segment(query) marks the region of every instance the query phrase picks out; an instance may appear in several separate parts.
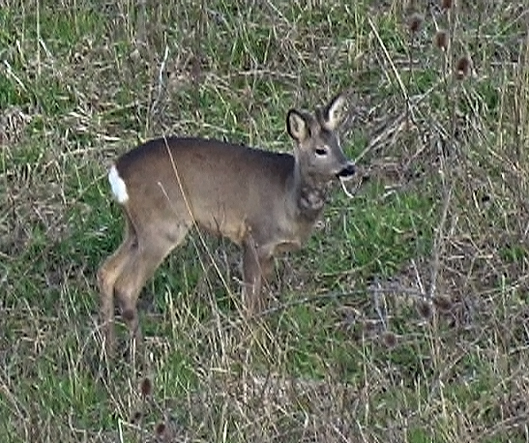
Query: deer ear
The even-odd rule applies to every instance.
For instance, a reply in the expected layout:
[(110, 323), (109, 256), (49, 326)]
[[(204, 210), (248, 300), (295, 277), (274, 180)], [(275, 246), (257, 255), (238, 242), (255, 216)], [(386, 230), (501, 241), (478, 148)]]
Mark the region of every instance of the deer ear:
[(343, 118), (344, 112), (343, 113), (346, 103), (345, 95), (339, 94), (334, 97), (322, 111), (323, 125), (329, 130), (335, 130), (340, 124)]
[(305, 117), (299, 112), (294, 109), (290, 109), (287, 114), (287, 119), (286, 123), (288, 132), (291, 137), (298, 142), (301, 142), (310, 136), (310, 132), (308, 124)]

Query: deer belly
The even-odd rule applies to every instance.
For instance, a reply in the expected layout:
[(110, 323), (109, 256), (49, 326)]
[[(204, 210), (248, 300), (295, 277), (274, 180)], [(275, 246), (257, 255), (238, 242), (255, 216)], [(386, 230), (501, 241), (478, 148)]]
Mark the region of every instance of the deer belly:
[(233, 217), (229, 217), (217, 214), (209, 214), (205, 217), (196, 218), (197, 224), (211, 234), (220, 237), (224, 237), (229, 239), (235, 243), (240, 245), (250, 230), (244, 219)]

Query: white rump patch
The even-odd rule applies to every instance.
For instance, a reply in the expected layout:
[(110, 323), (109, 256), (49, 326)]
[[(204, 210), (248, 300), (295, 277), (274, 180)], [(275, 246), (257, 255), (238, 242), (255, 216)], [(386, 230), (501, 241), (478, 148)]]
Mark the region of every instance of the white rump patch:
[(127, 191), (126, 185), (122, 178), (120, 177), (116, 167), (113, 164), (109, 172), (108, 177), (111, 187), (113, 193), (117, 201), (122, 204), (128, 201), (129, 197)]

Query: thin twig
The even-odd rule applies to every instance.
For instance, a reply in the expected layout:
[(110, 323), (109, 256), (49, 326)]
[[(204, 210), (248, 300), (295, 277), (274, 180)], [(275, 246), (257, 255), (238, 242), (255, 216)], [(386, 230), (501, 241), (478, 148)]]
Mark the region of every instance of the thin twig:
[(444, 236), (443, 234), (451, 199), (453, 188), (453, 182), (450, 186), (445, 194), (441, 216), (441, 219), (439, 223), (434, 241), (433, 250), (433, 260), (431, 270), (431, 276), (430, 289), (427, 297), (431, 300), (434, 297), (437, 286), (437, 281), (440, 265), (440, 258), (442, 251)]
[(153, 114), (161, 99), (163, 88), (163, 75), (168, 57), (169, 53), (169, 49), (166, 43), (163, 60), (160, 65), (158, 76), (157, 96), (151, 107), (151, 115)]

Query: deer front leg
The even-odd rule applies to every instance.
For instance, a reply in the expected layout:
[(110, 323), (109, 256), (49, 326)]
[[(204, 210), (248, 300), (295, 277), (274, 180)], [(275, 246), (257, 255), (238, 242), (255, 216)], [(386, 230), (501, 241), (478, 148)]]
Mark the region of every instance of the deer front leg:
[(245, 241), (243, 245), (243, 258), (242, 262), (243, 280), (243, 305), (249, 315), (252, 315), (261, 310), (260, 302), (261, 280), (261, 272), (257, 253), (257, 249), (254, 240), (249, 236)]
[(243, 293), (243, 300), (245, 307), (249, 314), (255, 314), (265, 309), (265, 298), (262, 293), (263, 282), (267, 283), (273, 271), (273, 257), (266, 251), (258, 247), (252, 237), (248, 236), (243, 245), (243, 278), (244, 282)]

